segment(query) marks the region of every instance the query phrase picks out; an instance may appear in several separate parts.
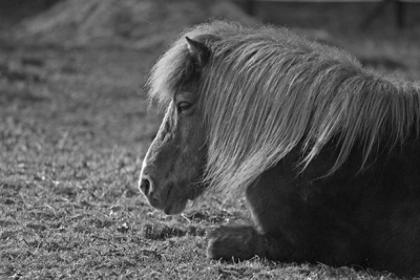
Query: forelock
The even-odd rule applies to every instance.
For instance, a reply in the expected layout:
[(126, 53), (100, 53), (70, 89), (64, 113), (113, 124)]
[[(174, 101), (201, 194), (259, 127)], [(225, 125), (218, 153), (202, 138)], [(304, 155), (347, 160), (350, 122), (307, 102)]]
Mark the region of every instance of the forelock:
[(188, 37), (198, 41), (205, 42), (207, 46), (211, 48), (212, 43), (222, 37), (240, 32), (241, 26), (221, 21), (216, 21), (211, 23), (199, 25), (183, 33), (159, 59), (152, 69), (147, 83), (149, 90), (149, 96), (160, 103), (166, 104), (171, 100), (178, 89), (197, 78), (196, 66), (189, 55), (185, 38)]

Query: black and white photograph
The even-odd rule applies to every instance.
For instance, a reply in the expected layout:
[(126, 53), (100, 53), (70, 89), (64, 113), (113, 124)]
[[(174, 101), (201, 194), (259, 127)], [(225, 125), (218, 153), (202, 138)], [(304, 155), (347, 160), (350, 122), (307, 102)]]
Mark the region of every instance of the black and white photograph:
[(420, 279), (420, 0), (0, 0), (0, 280), (88, 279), (227, 280), (231, 279), (274, 280), (383, 280)]

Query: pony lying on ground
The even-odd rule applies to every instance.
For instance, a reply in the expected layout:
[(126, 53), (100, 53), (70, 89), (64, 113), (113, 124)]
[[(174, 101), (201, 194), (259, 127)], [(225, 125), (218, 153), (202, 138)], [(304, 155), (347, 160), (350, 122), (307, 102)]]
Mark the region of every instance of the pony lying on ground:
[(420, 274), (420, 144), (419, 140), (420, 120), (420, 86), (408, 82), (395, 81), (363, 68), (356, 59), (344, 51), (299, 37), (285, 29), (261, 28), (254, 29), (223, 22), (214, 22), (198, 26), (180, 37), (154, 66), (149, 82), (151, 96), (167, 106), (166, 114), (159, 130), (144, 159), (139, 186), (152, 206), (162, 210), (167, 214), (176, 214), (183, 211), (188, 200), (194, 200), (205, 190), (216, 190), (228, 195), (234, 195), (244, 189), (256, 226), (222, 226), (209, 235), (208, 256), (215, 259), (249, 259), (256, 255), (286, 262), (320, 262), (332, 265), (361, 265), (405, 275)]

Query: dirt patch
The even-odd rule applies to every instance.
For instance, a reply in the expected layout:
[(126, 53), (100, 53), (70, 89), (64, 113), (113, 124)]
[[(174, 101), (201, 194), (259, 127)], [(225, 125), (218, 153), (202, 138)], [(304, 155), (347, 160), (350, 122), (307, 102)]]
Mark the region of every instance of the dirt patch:
[(19, 38), (30, 38), (35, 41), (69, 45), (120, 45), (138, 48), (148, 48), (160, 45), (171, 40), (186, 27), (212, 19), (234, 20), (247, 24), (257, 23), (254, 19), (248, 16), (238, 7), (227, 1), (207, 1), (203, 0), (193, 1), (179, 0), (175, 1), (161, 0), (128, 0), (124, 1), (114, 0), (67, 0), (54, 6), (46, 12), (23, 22), (20, 28)]
[(191, 225), (187, 227), (181, 227), (178, 225), (172, 225), (172, 226), (165, 224), (144, 224), (143, 234), (146, 239), (157, 240), (163, 240), (174, 237), (182, 237), (187, 235), (196, 236), (203, 236), (206, 234), (206, 230), (203, 228)]

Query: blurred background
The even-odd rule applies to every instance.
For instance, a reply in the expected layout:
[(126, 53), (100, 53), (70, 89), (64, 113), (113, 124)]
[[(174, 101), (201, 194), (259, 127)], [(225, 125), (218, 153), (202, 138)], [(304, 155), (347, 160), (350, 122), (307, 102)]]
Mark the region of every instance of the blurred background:
[[(145, 83), (151, 66), (183, 29), (213, 19), (233, 20), (248, 25), (263, 23), (286, 26), (310, 38), (345, 49), (358, 57), (365, 66), (400, 79), (420, 80), (420, 3), (412, 0), (398, 1), (328, 0), (324, 1), (174, 0), (0, 0), (0, 279), (30, 279), (97, 278), (101, 275), (124, 275), (134, 278), (161, 272), (165, 265), (168, 279), (183, 278), (190, 271), (193, 279), (198, 275), (189, 268), (193, 267), (202, 273), (220, 274), (227, 267), (206, 262), (204, 232), (209, 226), (242, 218), (244, 211), (237, 211), (237, 206), (218, 208), (202, 204), (199, 209), (188, 210), (184, 216), (167, 217), (149, 207), (135, 187), (143, 156), (160, 123), (161, 111), (148, 105)], [(260, 262), (256, 267), (244, 267), (239, 274), (260, 269), (264, 272), (279, 269)], [(180, 265), (188, 270), (178, 275), (175, 268)], [(297, 270), (295, 279), (308, 275)], [(181, 237), (174, 244), (172, 237)], [(330, 273), (323, 267), (320, 273)], [(166, 226), (156, 227), (161, 221)], [(172, 262), (162, 262), (164, 257)]]

